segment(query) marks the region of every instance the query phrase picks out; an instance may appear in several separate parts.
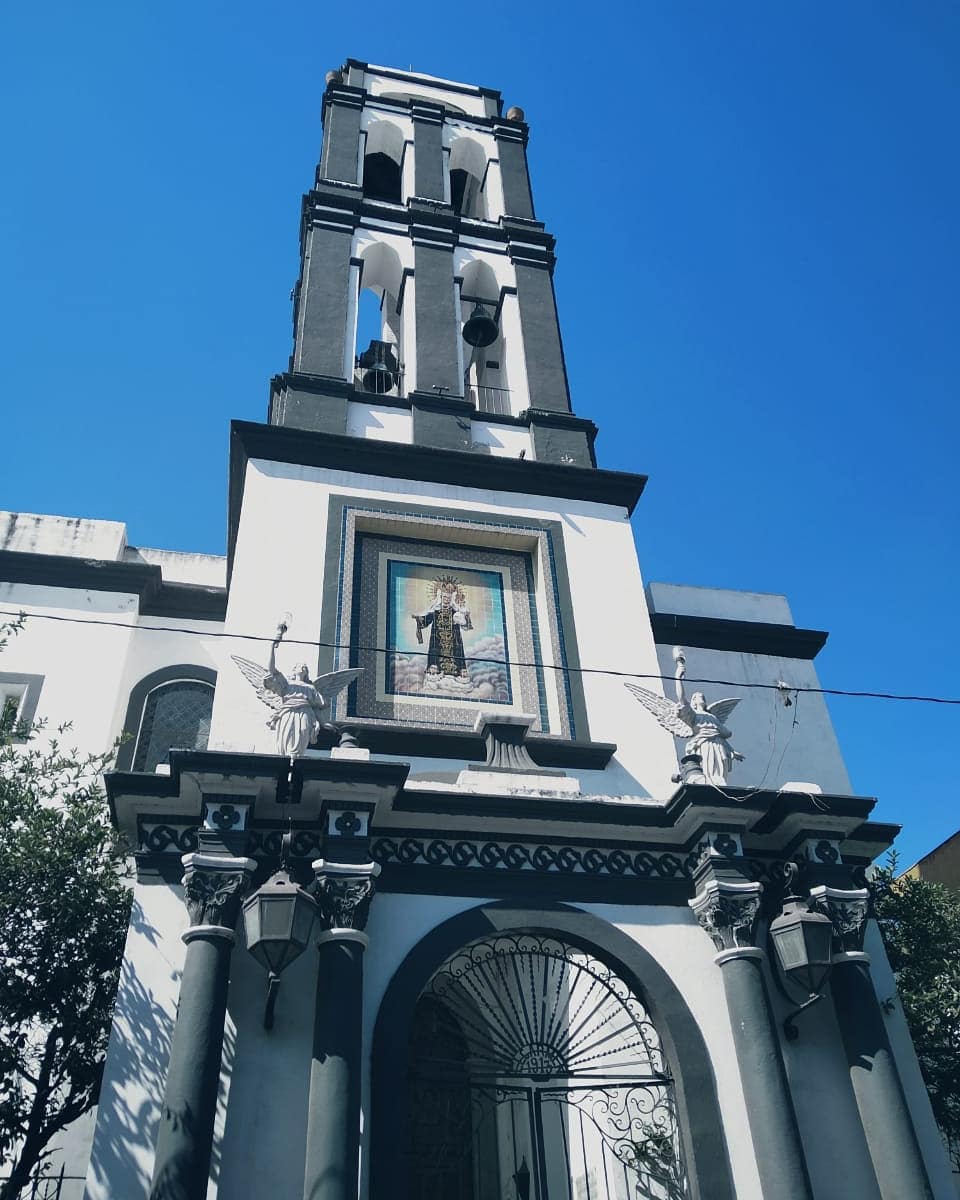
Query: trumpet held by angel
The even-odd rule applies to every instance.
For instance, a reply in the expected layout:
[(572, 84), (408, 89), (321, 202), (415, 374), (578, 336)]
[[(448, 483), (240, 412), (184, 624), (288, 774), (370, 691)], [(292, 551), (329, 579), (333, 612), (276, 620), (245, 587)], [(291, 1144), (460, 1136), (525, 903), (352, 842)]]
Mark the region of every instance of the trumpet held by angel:
[(740, 697), (722, 699), (707, 705), (704, 694), (698, 691), (687, 697), (683, 684), (686, 668), (685, 656), (681, 647), (674, 647), (673, 655), (676, 664), (675, 683), (677, 700), (674, 701), (634, 684), (626, 683), (626, 687), (634, 696), (656, 719), (661, 726), (676, 737), (686, 739), (684, 754), (700, 756), (702, 773), (706, 782), (719, 785), (725, 785), (735, 761), (743, 761), (744, 757), (729, 744), (733, 734), (726, 724), (727, 718), (740, 701)]
[(272, 711), (265, 724), (275, 732), (277, 753), (290, 758), (301, 757), (322, 728), (340, 733), (339, 727), (331, 721), (331, 706), (334, 699), (362, 673), (363, 668), (354, 668), (323, 674), (312, 680), (307, 665), (301, 662), (296, 664), (288, 677), (276, 667), (276, 651), (286, 627), (282, 624), (272, 645), (267, 667), (236, 655), (232, 656), (234, 662), (253, 687), (258, 697)]

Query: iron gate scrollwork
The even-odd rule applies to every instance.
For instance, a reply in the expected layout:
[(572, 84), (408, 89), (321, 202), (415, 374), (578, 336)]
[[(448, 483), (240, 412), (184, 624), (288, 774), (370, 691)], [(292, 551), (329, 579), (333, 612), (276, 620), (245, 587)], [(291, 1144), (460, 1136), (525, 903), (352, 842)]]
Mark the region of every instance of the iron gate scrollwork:
[(680, 1200), (687, 1195), (674, 1093), (657, 1032), (641, 1000), (606, 963), (580, 948), (538, 933), (511, 933), (479, 939), (452, 956), (434, 975), (418, 1002), (410, 1044), (407, 1140), (409, 1200)]

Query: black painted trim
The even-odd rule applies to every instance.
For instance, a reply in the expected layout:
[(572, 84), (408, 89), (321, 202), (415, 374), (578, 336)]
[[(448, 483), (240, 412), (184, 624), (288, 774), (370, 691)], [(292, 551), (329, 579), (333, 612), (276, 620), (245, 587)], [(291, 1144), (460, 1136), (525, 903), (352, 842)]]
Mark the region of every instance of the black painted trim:
[(161, 568), (155, 564), (102, 560), (14, 551), (0, 551), (0, 581), (75, 589), (87, 589), (138, 596), (140, 615), (223, 622), (226, 616), (227, 589), (163, 581)]
[(374, 1030), (372, 1054), (371, 1200), (406, 1200), (407, 1193), (403, 1154), (406, 1123), (397, 1113), (405, 1095), (409, 1032), (417, 999), (436, 969), (459, 948), (480, 937), (501, 931), (525, 929), (558, 937), (600, 957), (643, 1000), (662, 1039), (665, 1056), (675, 1082), (681, 1133), (693, 1200), (733, 1200), (735, 1195), (712, 1064), (700, 1029), (676, 985), (656, 959), (629, 936), (598, 917), (565, 905), (545, 905), (533, 910), (504, 901), (471, 909), (441, 923), (417, 943), (394, 974), (381, 1002)]
[[(344, 721), (357, 736), (358, 744), (375, 754), (460, 760), (476, 763), (485, 761), (486, 754), (483, 736), (470, 730), (401, 724), (389, 725), (348, 717)], [(585, 770), (603, 770), (617, 750), (616, 744), (585, 741), (562, 740), (545, 735), (529, 734), (523, 743), (536, 764), (546, 768), (573, 768)], [(335, 735), (323, 731), (315, 744), (319, 749), (330, 749), (335, 743)]]
[(115, 766), (116, 771), (131, 771), (144, 709), (150, 693), (166, 684), (179, 681), (201, 682), (215, 688), (218, 673), (208, 667), (192, 664), (179, 664), (159, 669), (142, 678), (131, 691), (124, 720), (122, 735), (127, 739), (118, 749)]
[(445, 896), (457, 895), (480, 899), (505, 895), (530, 902), (562, 903), (567, 902), (678, 907), (685, 906), (694, 893), (692, 880), (687, 877), (646, 879), (630, 876), (553, 873), (476, 868), (464, 869), (384, 863), (377, 881), (377, 893)]
[(496, 456), (484, 456), (466, 451), (438, 449), (238, 421), (231, 422), (231, 452), (228, 555), (228, 573), (232, 568), (247, 462), (251, 458), (417, 482), (434, 482), (481, 490), (579, 500), (624, 508), (631, 515), (648, 479), (643, 475), (588, 467), (536, 462)]
[(650, 617), (655, 641), (659, 644), (671, 644), (679, 643), (700, 648), (760, 654), (786, 658), (812, 660), (824, 646), (828, 637), (828, 632), (798, 628), (793, 626), (773, 623), (735, 620), (656, 612), (652, 612)]

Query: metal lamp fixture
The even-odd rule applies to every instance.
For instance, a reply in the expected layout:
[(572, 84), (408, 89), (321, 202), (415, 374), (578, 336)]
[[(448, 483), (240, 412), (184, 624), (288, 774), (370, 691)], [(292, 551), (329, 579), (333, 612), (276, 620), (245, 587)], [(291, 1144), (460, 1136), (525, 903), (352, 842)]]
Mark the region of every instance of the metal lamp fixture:
[(308, 944), (317, 909), (316, 900), (290, 878), (288, 863), (291, 835), (287, 834), (283, 838), (280, 869), (243, 903), (243, 916), (247, 950), (268, 972), (268, 988), (263, 1027), (272, 1029), (275, 1000), (281, 972), (304, 951)]
[[(788, 863), (785, 870), (786, 884), (788, 892), (779, 915), (771, 922), (769, 933), (775, 952), (777, 963), (784, 979), (804, 990), (808, 998), (787, 1016), (783, 1024), (785, 1034), (792, 1041), (799, 1035), (792, 1019), (822, 997), (822, 990), (832, 966), (833, 924), (827, 916), (809, 909), (808, 903), (795, 894), (794, 885), (798, 871), (796, 863)], [(778, 972), (774, 970), (774, 977), (787, 999), (794, 1002), (780, 980)]]

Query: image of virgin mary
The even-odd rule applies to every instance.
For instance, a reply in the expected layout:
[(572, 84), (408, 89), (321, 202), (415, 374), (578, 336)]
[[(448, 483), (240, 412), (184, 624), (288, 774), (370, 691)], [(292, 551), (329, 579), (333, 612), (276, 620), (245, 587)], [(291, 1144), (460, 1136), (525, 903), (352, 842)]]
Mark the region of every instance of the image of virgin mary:
[(433, 604), (423, 614), (410, 614), (416, 622), (417, 642), (423, 644), (423, 630), (429, 628), (430, 632), (427, 657), (427, 674), (449, 676), (467, 680), (468, 674), (461, 630), (473, 629), (469, 610), (466, 606), (465, 596), (457, 580), (445, 577), (437, 581)]

